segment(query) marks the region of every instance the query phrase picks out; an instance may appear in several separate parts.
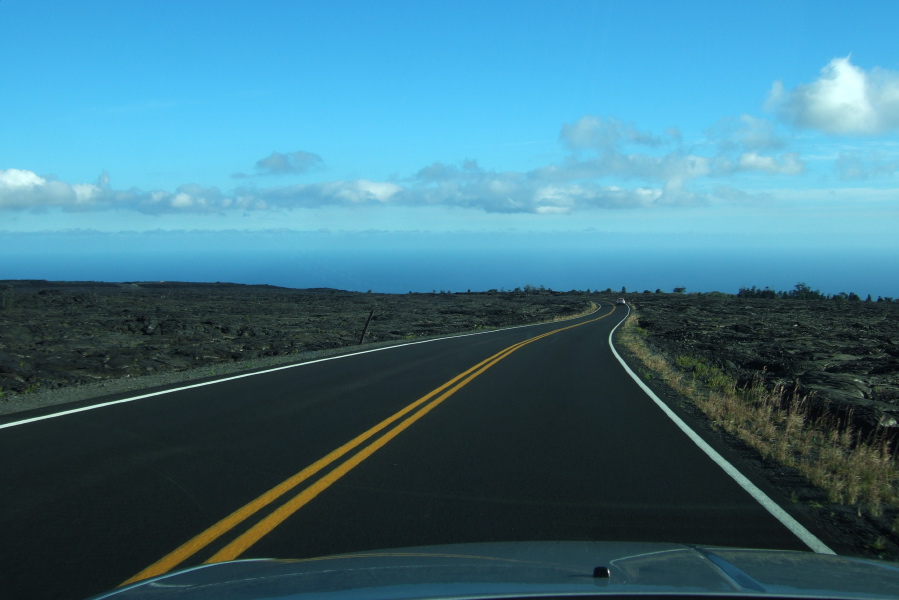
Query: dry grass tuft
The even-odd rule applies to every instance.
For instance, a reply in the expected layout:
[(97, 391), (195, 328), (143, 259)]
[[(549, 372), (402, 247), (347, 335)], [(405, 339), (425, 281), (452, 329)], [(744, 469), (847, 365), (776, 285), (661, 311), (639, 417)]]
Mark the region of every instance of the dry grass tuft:
[(572, 319), (588, 315), (594, 312), (598, 307), (596, 303), (592, 301), (590, 301), (587, 307), (583, 310), (577, 313), (570, 315), (566, 315), (562, 316), (558, 315), (554, 316), (549, 322), (563, 321)]
[[(872, 516), (879, 517), (885, 508), (899, 508), (899, 470), (889, 443), (881, 435), (864, 439), (848, 424), (851, 420), (829, 415), (813, 417), (807, 398), (781, 386), (767, 387), (760, 376), (750, 386), (738, 387), (734, 379), (718, 368), (694, 357), (677, 356), (673, 365), (647, 347), (642, 338), (645, 334), (636, 324), (635, 312), (620, 329), (619, 341), (653, 372), (680, 394), (692, 400), (706, 415), (713, 425), (735, 435), (767, 457), (796, 469), (827, 493), (830, 501), (857, 507), (858, 511), (867, 510)], [(899, 516), (893, 526), (899, 531)]]

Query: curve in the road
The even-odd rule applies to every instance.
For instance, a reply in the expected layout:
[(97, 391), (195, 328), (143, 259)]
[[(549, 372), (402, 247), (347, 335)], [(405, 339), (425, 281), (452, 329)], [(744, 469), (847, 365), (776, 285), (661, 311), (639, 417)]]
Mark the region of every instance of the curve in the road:
[(453, 378), (276, 486), (193, 538), (166, 556), (122, 584), (126, 585), (168, 572), (279, 498), (411, 412), (416, 411), (377, 439), (320, 479), (313, 483), (209, 558), (206, 563), (224, 562), (235, 559), (298, 510), (438, 405), (490, 368), (522, 347), (560, 332), (591, 323), (607, 317), (616, 310), (613, 306), (611, 311), (599, 317), (549, 331), (509, 346)]
[[(612, 308), (606, 303), (599, 312), (564, 323), (532, 325), (353, 353), (327, 359), (237, 376), (130, 397), (108, 397), (91, 406), (21, 421), (0, 430), (0, 454), (11, 458), (0, 467), (0, 537), (10, 542), (0, 547), (0, 597), (31, 597), (52, 600), (98, 593), (143, 570), (181, 546), (182, 560), (176, 555), (160, 572), (227, 558), (305, 558), (373, 549), (470, 542), (580, 540), (652, 541), (792, 550), (817, 548), (767, 506), (685, 431), (633, 375), (621, 370), (610, 336), (624, 310), (600, 321)], [(839, 553), (841, 544), (761, 478), (752, 478), (755, 485)], [(741, 456), (701, 429), (698, 435), (747, 475)], [(197, 532), (223, 532), (214, 542)]]
[(835, 552), (810, 532), (791, 516), (704, 440), (677, 415), (638, 377), (622, 358), (614, 347), (613, 340), (614, 333), (630, 314), (629, 308), (628, 315), (612, 329), (609, 335), (609, 345), (613, 354), (627, 373), (666, 415), (670, 419), (707, 455), (739, 485), (756, 500), (779, 521), (813, 550), (817, 553), (835, 555)]

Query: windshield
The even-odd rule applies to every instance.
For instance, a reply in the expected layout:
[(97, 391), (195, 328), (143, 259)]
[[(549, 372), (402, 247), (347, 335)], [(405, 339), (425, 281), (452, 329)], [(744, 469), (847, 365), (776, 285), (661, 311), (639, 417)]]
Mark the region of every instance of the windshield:
[(551, 541), (664, 543), (783, 550), (894, 560), (899, 556), (899, 473), (892, 455), (899, 416), (899, 191), (899, 71), (895, 43), (896, 3), (548, 2), (274, 2), (2, 2), (0, 131), (0, 597), (78, 598), (187, 567), (247, 558), (293, 558), (456, 543)]

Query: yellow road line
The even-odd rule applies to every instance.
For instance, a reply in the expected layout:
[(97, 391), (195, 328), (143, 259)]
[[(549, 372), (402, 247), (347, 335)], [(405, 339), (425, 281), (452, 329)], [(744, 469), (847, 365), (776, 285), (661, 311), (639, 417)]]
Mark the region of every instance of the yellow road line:
[(523, 346), (553, 334), (602, 319), (614, 312), (614, 306), (611, 311), (600, 317), (551, 331), (520, 342), (504, 349), (463, 372), (294, 475), (239, 509), (177, 548), (172, 552), (121, 584), (122, 586), (166, 573), (207, 546), (226, 533), (303, 482), (356, 448), (390, 425), (437, 396), (437, 398), (412, 415), (279, 508), (226, 546), (206, 562), (210, 563), (232, 560), (308, 502), (435, 407), (499, 361)]
[(247, 549), (339, 479), (422, 417), (492, 365), (491, 363), (442, 394), (340, 465), (273, 512), (210, 558), (206, 563), (222, 562), (235, 559)]

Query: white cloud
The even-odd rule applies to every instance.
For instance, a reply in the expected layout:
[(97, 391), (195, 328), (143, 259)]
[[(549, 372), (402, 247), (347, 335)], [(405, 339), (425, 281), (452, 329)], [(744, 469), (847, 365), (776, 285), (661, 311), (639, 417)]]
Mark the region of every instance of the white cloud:
[[(322, 165), (323, 161), (319, 155), (304, 151), (300, 151), (289, 153), (282, 153), (274, 151), (269, 156), (257, 161), (255, 165), (257, 171), (256, 176), (282, 175), (289, 174), (302, 174)], [(251, 176), (241, 173), (236, 173), (231, 176), (236, 179), (244, 179)]]
[(178, 187), (174, 193), (162, 191), (155, 191), (148, 194), (138, 194), (133, 199), (133, 206), (138, 211), (155, 214), (168, 212), (195, 213), (219, 213), (232, 208), (250, 208), (250, 206), (242, 206), (232, 197), (224, 195), (216, 188), (205, 188), (197, 184), (186, 184)]
[(718, 146), (721, 153), (746, 150), (752, 151), (767, 150), (777, 150), (785, 147), (785, 142), (777, 132), (775, 123), (769, 120), (745, 114), (736, 117), (722, 118), (716, 125), (708, 129), (706, 133), (710, 140)]
[(799, 159), (798, 155), (794, 153), (787, 153), (783, 155), (780, 160), (772, 156), (768, 156), (760, 155), (754, 152), (748, 152), (740, 155), (738, 163), (740, 170), (749, 171), (762, 171), (774, 174), (796, 175), (804, 172), (804, 165)]
[(879, 152), (845, 151), (840, 153), (834, 163), (835, 168), (842, 179), (853, 180), (860, 180), (884, 176), (891, 176), (899, 172), (899, 159), (885, 159)]
[(282, 153), (274, 152), (268, 157), (257, 161), (256, 166), (261, 172), (269, 174), (298, 173), (304, 172), (308, 170), (322, 162), (321, 157), (316, 154), (303, 151), (289, 153)]
[[(587, 115), (583, 117), (573, 124), (564, 124), (560, 136), (560, 140), (573, 150), (593, 149), (606, 150), (628, 143), (650, 146), (657, 146), (662, 143), (662, 139), (652, 135), (651, 133), (638, 131), (634, 123), (626, 123), (614, 118), (605, 118)], [(672, 135), (679, 135), (678, 130), (672, 129)]]
[[(324, 206), (343, 205), (355, 206), (367, 204), (381, 205), (390, 203), (404, 191), (403, 187), (391, 182), (377, 182), (366, 180), (356, 180), (354, 181), (334, 181), (261, 189), (240, 189), (237, 193), (243, 204), (250, 208), (276, 208), (280, 209), (311, 208)], [(251, 199), (257, 203), (252, 207), (247, 203)]]
[(31, 171), (19, 169), (0, 170), (0, 209), (27, 210), (42, 210), (57, 208), (68, 211), (94, 211), (115, 209), (132, 210), (146, 213), (179, 212), (220, 212), (226, 209), (237, 207), (241, 204), (222, 194), (215, 188), (204, 188), (196, 184), (181, 185), (174, 193), (163, 191), (142, 192), (135, 190), (115, 190), (109, 187), (109, 175), (104, 171), (95, 183), (77, 183), (71, 184), (43, 177)]
[(858, 134), (873, 135), (880, 134), (899, 128), (899, 73), (877, 68), (866, 71), (852, 64), (849, 57), (834, 59), (822, 69), (820, 77), (812, 83), (799, 85), (789, 92), (779, 80), (773, 84), (765, 107), (775, 112), (784, 120), (799, 127), (819, 130), (831, 134), (847, 135)]
[[(797, 153), (771, 154), (782, 145), (770, 122), (745, 115), (719, 124), (717, 134), (729, 150), (706, 153), (684, 146), (680, 132), (671, 127), (661, 137), (616, 119), (588, 115), (561, 128), (560, 138), (571, 151), (565, 160), (525, 172), (488, 170), (471, 159), (458, 164), (432, 163), (407, 179), (392, 181), (338, 180), (273, 187), (242, 186), (228, 192), (190, 182), (171, 191), (114, 190), (105, 171), (95, 182), (69, 184), (42, 177), (30, 171), (13, 169), (0, 172), (0, 209), (128, 210), (149, 214), (222, 214), (238, 211), (278, 211), (322, 207), (395, 206), (412, 207), (445, 206), (495, 213), (565, 214), (592, 209), (644, 208), (656, 205), (695, 205), (709, 202), (710, 197), (690, 188), (697, 179), (726, 177), (752, 171), (776, 175), (797, 175), (805, 169)], [(317, 155), (301, 152), (287, 154), (275, 153), (257, 162), (258, 169), (268, 174), (301, 172), (322, 162)]]
[[(639, 132), (633, 124), (624, 124), (618, 120), (587, 116), (572, 124), (563, 126), (560, 138), (574, 151), (563, 164), (544, 167), (532, 172), (538, 177), (556, 181), (571, 181), (603, 179), (636, 180), (661, 184), (664, 192), (656, 202), (690, 205), (707, 201), (705, 197), (688, 191), (690, 181), (708, 177), (727, 177), (743, 172), (763, 172), (771, 175), (792, 176), (802, 174), (806, 167), (796, 152), (772, 155), (770, 151), (782, 149), (786, 144), (776, 130), (776, 124), (768, 120), (744, 114), (738, 117), (723, 119), (707, 131), (707, 141), (717, 149), (714, 153), (701, 153), (702, 146), (684, 147), (679, 131), (669, 128), (664, 137), (656, 136), (649, 132)], [(625, 152), (625, 146), (636, 141), (652, 146), (645, 151)], [(585, 158), (582, 152), (587, 149), (595, 150), (595, 155)], [(667, 152), (660, 152), (662, 145), (675, 147)]]
[[(658, 136), (646, 131), (641, 131), (632, 123), (625, 123), (617, 119), (586, 115), (573, 124), (563, 124), (559, 139), (573, 152), (562, 164), (550, 165), (534, 170), (530, 176), (551, 181), (586, 181), (606, 178), (614, 180), (637, 180), (654, 184), (661, 184), (669, 189), (682, 189), (683, 184), (689, 180), (710, 175), (713, 169), (712, 159), (682, 148), (682, 137), (680, 131), (673, 127), (667, 129), (664, 136)], [(667, 194), (667, 200), (673, 202), (674, 197), (685, 198), (685, 194)], [(643, 151), (627, 151), (632, 144), (645, 147)], [(675, 149), (662, 153), (661, 146), (671, 146)], [(596, 155), (589, 157), (583, 156), (586, 150), (592, 150)]]
[(44, 185), (47, 183), (45, 179), (40, 177), (34, 173), (29, 171), (17, 169), (10, 169), (8, 170), (0, 171), (0, 189), (10, 190), (21, 189), (30, 189)]
[(566, 207), (548, 206), (538, 206), (534, 212), (538, 214), (567, 214), (571, 212), (571, 209)]
[(662, 194), (662, 189), (641, 187), (634, 189), (625, 189), (612, 185), (601, 185), (595, 181), (575, 181), (584, 177), (577, 167), (572, 172), (566, 167), (547, 168), (526, 173), (489, 171), (481, 168), (473, 161), (467, 161), (461, 168), (437, 163), (419, 171), (417, 177), (399, 197), (403, 203), (413, 205), (444, 205), (478, 209), (494, 213), (527, 212), (541, 214), (563, 214), (591, 208), (611, 208), (644, 207), (653, 204)]
[(782, 150), (786, 145), (786, 141), (778, 134), (775, 122), (746, 114), (736, 117), (723, 118), (705, 132), (708, 143), (717, 147), (717, 154), (710, 158), (710, 174), (719, 177), (729, 176), (741, 172), (762, 172), (774, 175), (798, 175), (805, 172), (805, 165), (798, 153), (790, 152), (774, 155), (772, 151)]
[(339, 181), (309, 186), (310, 190), (324, 199), (333, 199), (352, 204), (361, 204), (371, 202), (384, 203), (389, 202), (391, 198), (402, 190), (401, 186), (387, 182), (375, 182), (367, 180), (358, 180), (349, 182)]
[(75, 196), (75, 205), (89, 206), (95, 198), (97, 198), (102, 192), (101, 188), (93, 184), (74, 184), (71, 186)]
[(638, 154), (626, 154), (613, 151), (608, 151), (587, 159), (571, 157), (561, 165), (552, 165), (538, 169), (534, 173), (547, 179), (564, 180), (574, 180), (603, 178), (624, 179), (634, 179), (651, 182), (684, 181), (708, 175), (713, 171), (711, 158), (678, 151), (662, 155)]
[(0, 170), (0, 208), (9, 209), (38, 209), (50, 207), (60, 207), (75, 208), (92, 204), (99, 188), (90, 184), (82, 184), (70, 185), (66, 183), (42, 177), (31, 171), (18, 169)]

